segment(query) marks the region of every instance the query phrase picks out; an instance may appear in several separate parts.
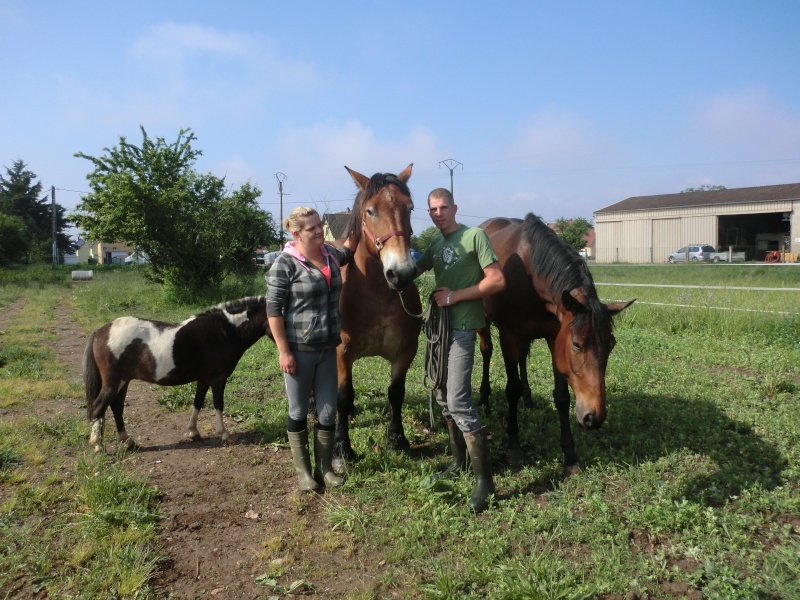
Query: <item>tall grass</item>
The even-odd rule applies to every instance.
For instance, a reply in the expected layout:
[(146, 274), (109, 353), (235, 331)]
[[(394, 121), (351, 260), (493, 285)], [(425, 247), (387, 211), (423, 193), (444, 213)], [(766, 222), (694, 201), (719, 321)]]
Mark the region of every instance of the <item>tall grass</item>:
[[(800, 269), (725, 265), (593, 266), (592, 270), (602, 299), (640, 299), (615, 319), (617, 343), (607, 370), (608, 420), (598, 432), (573, 431), (584, 471), (564, 481), (558, 422), (551, 400), (550, 356), (543, 342), (534, 344), (528, 365), (535, 407), (520, 414), (524, 463), (512, 469), (506, 461), (504, 370), (498, 351), (491, 364), (493, 411), (483, 418), (494, 433), (492, 448), (498, 505), (478, 518), (465, 506), (475, 482), (471, 475), (432, 485), (430, 475), (448, 463), (448, 445), (444, 431), (427, 432), (428, 395), (422, 383), (421, 351), (409, 373), (403, 423), (414, 450), (411, 457), (393, 452), (385, 446), (387, 364), (379, 358), (357, 361), (354, 372), (358, 412), (351, 426), (352, 445), (362, 459), (349, 465), (345, 487), (324, 497), (323, 512), (334, 534), (347, 536), (349, 557), (369, 568), (373, 578), (352, 591), (351, 598), (413, 597), (470, 598), (573, 598), (620, 597), (800, 598), (800, 410), (800, 340), (798, 295), (787, 292), (757, 292), (609, 286), (608, 282), (727, 286), (800, 287)], [(46, 590), (78, 588), (84, 568), (95, 578), (98, 595), (152, 595), (147, 582), (157, 559), (149, 547), (157, 525), (157, 496), (114, 464), (84, 458), (54, 487), (35, 480), (28, 465), (38, 454), (57, 452), (82, 455), (75, 424), (22, 424), (49, 444), (28, 447), (7, 428), (0, 432), (0, 472), (5, 490), (0, 526), (25, 559), (13, 561), (0, 551), (0, 586), (4, 589), (29, 571)], [(123, 313), (177, 321), (218, 301), (262, 291), (263, 280), (257, 277), (243, 288), (229, 288), (191, 304), (176, 305), (162, 288), (143, 282), (134, 269), (99, 273), (88, 284), (41, 284), (73, 305), (86, 331)], [(285, 442), (286, 407), (274, 346), (265, 339), (245, 355), (226, 389), (226, 411), (266, 444)], [(8, 364), (40, 360), (37, 329), (23, 316), (13, 328)], [(14, 284), (0, 291), (0, 298), (42, 298), (35, 285)], [(161, 404), (181, 408), (192, 401), (188, 387), (166, 389)], [(262, 572), (278, 579), (273, 589), (288, 589), (294, 578), (265, 560)], [(50, 379), (15, 367), (2, 376), (16, 384)], [(86, 532), (108, 528), (116, 544), (100, 549)], [(41, 518), (48, 510), (64, 516), (60, 522), (42, 525)], [(300, 547), (293, 561), (306, 564)], [(25, 542), (26, 536), (45, 540), (44, 544)], [(312, 585), (314, 572), (301, 574)]]

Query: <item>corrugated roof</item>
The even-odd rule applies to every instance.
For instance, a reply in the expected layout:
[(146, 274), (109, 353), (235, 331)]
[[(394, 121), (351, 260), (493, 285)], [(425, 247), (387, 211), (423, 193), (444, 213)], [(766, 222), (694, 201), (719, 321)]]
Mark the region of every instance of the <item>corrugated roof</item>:
[(342, 239), (344, 236), (351, 216), (349, 209), (348, 211), (339, 213), (325, 213), (323, 217), (323, 221), (326, 222), (334, 239)]
[(672, 208), (773, 201), (794, 200), (800, 199), (800, 183), (706, 191), (677, 193), (660, 195), (631, 197), (596, 211), (595, 214), (625, 211), (633, 211), (666, 208)]

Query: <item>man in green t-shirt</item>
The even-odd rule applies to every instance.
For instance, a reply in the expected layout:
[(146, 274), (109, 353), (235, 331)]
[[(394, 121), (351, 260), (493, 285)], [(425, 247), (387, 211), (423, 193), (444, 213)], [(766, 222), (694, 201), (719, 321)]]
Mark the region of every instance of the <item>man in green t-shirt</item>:
[(443, 235), (433, 240), (417, 262), (417, 275), (433, 268), (436, 286), (433, 298), (437, 306), (450, 312), (450, 326), (447, 356), (447, 381), (444, 390), (437, 391), (437, 401), (440, 405), (448, 428), (453, 462), (439, 477), (447, 477), (465, 468), (467, 451), (476, 477), (476, 487), (468, 504), (477, 512), (487, 509), (489, 496), (495, 493), (489, 452), (488, 433), (481, 425), (479, 415), (472, 402), (471, 375), (474, 361), (476, 330), (486, 324), (482, 299), (505, 289), (505, 279), (487, 235), (483, 230), (459, 225), (456, 221), (457, 207), (450, 191), (444, 188), (437, 188), (428, 195), (428, 211), (434, 224)]

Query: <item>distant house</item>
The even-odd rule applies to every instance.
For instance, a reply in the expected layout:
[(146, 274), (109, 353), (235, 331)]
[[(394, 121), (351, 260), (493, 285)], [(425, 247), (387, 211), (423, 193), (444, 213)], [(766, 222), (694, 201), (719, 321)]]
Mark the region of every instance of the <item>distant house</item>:
[(597, 235), (596, 259), (598, 263), (626, 262), (631, 263), (664, 263), (678, 248), (691, 244), (708, 244), (720, 249), (745, 252), (748, 260), (763, 261), (768, 253), (782, 251), (786, 261), (794, 262), (800, 254), (800, 183), (754, 187), (686, 192), (660, 195), (630, 197), (594, 212)]
[(76, 255), (78, 264), (104, 264), (123, 263), (125, 258), (134, 252), (134, 248), (129, 244), (122, 242), (89, 242), (79, 239), (77, 245)]
[(351, 216), (349, 208), (347, 211), (338, 213), (325, 213), (323, 217), (324, 240), (331, 241), (344, 238)]
[(63, 254), (63, 264), (71, 265), (79, 263), (78, 249), (85, 244), (84, 240), (79, 238), (75, 244), (75, 251), (71, 254)]

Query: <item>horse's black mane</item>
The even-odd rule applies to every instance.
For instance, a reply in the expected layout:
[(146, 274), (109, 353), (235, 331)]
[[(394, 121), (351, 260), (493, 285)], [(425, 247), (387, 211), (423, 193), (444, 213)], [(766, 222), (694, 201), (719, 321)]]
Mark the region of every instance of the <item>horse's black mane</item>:
[[(404, 195), (411, 197), (411, 193), (406, 183), (399, 179), (396, 175), (389, 173), (376, 173), (371, 177), (365, 190), (359, 192), (355, 199), (345, 233), (346, 238), (352, 237), (355, 243), (359, 243), (362, 232), (362, 205), (364, 200), (372, 197), (377, 194), (379, 190), (388, 185), (393, 184), (397, 186)], [(413, 200), (411, 206), (413, 211)]]
[(587, 319), (591, 320), (591, 329), (599, 339), (611, 335), (612, 320), (606, 306), (599, 300), (592, 276), (585, 262), (573, 247), (565, 242), (536, 215), (529, 213), (523, 223), (524, 235), (530, 246), (529, 268), (532, 276), (549, 282), (548, 287), (552, 300), (560, 304), (564, 292), (568, 293), (576, 288), (581, 288), (585, 297), (585, 310), (577, 312), (572, 319), (576, 328), (581, 328)]
[(266, 296), (253, 296), (234, 300), (227, 301), (214, 306), (194, 316), (199, 317), (209, 316), (226, 312), (231, 314), (235, 314), (246, 311), (252, 308), (259, 308), (266, 305)]

